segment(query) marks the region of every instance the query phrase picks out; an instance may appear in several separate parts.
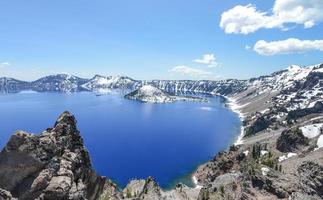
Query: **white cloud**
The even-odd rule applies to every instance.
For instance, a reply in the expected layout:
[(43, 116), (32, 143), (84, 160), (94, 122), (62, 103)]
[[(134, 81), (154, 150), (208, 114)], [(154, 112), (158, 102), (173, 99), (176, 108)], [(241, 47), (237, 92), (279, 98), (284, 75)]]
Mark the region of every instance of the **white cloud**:
[(301, 53), (314, 50), (323, 51), (323, 40), (301, 40), (294, 38), (290, 38), (285, 40), (268, 42), (263, 40), (257, 41), (253, 48), (258, 54), (267, 56), (279, 54), (280, 54)]
[(207, 65), (208, 67), (213, 68), (211, 67), (215, 67), (219, 64), (216, 61), (215, 55), (213, 54), (206, 54), (204, 55), (203, 55), (202, 59), (195, 59), (194, 62), (201, 64)]
[(1, 63), (0, 64), (0, 68), (10, 67), (8, 66), (12, 65), (8, 62), (3, 62)]
[(183, 66), (176, 66), (171, 69), (170, 72), (176, 73), (180, 75), (195, 77), (207, 77), (212, 75), (212, 72), (207, 71), (194, 68), (192, 68), (187, 66), (181, 65)]
[(251, 46), (247, 45), (245, 47), (246, 51), (247, 50), (251, 49)]
[(271, 13), (259, 11), (254, 5), (250, 4), (244, 6), (242, 5), (238, 5), (224, 12), (221, 16), (220, 27), (227, 33), (244, 34), (248, 34), (256, 31), (262, 28), (270, 29), (273, 28), (279, 28), (283, 30), (288, 30), (289, 28), (285, 24), (302, 24), (306, 28), (310, 28), (314, 26), (319, 22), (323, 21), (323, 0), (276, 0), (273, 6)]

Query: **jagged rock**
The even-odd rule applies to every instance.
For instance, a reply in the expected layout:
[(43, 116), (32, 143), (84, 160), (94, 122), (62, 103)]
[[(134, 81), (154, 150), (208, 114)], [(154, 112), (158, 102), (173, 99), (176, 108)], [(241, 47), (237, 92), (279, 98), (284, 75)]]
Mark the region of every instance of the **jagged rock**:
[(13, 198), (10, 192), (6, 190), (0, 188), (0, 200), (16, 200), (16, 198)]
[(200, 189), (196, 188), (190, 188), (187, 186), (183, 184), (180, 183), (176, 185), (176, 186), (173, 190), (167, 191), (163, 193), (163, 198), (167, 200), (195, 200), (199, 197), (198, 196)]
[(238, 147), (236, 148), (231, 148), (231, 150), (227, 152), (223, 151), (219, 152), (212, 160), (200, 166), (197, 170), (195, 174), (196, 178), (197, 178), (198, 182), (204, 185), (208, 184), (214, 181), (217, 177), (221, 175), (235, 170), (239, 170), (239, 164), (245, 159), (245, 155), (241, 152), (238, 151)]
[(142, 191), (139, 196), (142, 199), (153, 200), (157, 199), (161, 199), (161, 190), (157, 183), (153, 178), (154, 177), (148, 177), (146, 181)]
[(271, 124), (271, 120), (267, 119), (267, 117), (265, 116), (261, 116), (259, 117), (253, 122), (252, 123), (252, 124), (247, 127), (245, 133), (246, 138), (247, 136), (251, 136), (255, 134), (268, 128)]
[(321, 198), (317, 196), (310, 195), (298, 192), (294, 192), (290, 197), (290, 200), (321, 200)]
[(323, 103), (319, 101), (317, 102), (316, 102), (314, 106), (310, 108), (298, 109), (294, 110), (289, 112), (287, 116), (287, 120), (294, 120), (303, 117), (307, 115), (318, 113), (322, 113), (323, 111)]
[(305, 162), (301, 164), (298, 168), (299, 178), (300, 176), (300, 181), (304, 191), (308, 194), (313, 195), (317, 195), (323, 198), (323, 166), (318, 164), (311, 161), (307, 162)]
[(252, 184), (254, 188), (258, 188), (260, 190), (265, 190), (270, 193), (273, 194), (279, 198), (288, 198), (290, 193), (299, 190), (298, 184), (298, 181), (296, 177), (292, 175), (286, 174), (281, 173), (274, 170), (271, 170), (265, 175), (258, 173), (253, 176), (252, 177)]
[(198, 199), (198, 200), (219, 199), (217, 200), (234, 199), (241, 199), (243, 195), (241, 194), (243, 193), (242, 188), (242, 174), (240, 173), (228, 173), (217, 177), (211, 184), (209, 184), (203, 188), (202, 189), (199, 194)]
[(138, 197), (142, 192), (144, 188), (146, 181), (144, 180), (131, 180), (123, 191), (123, 196), (129, 198), (134, 197)]
[(292, 152), (300, 149), (301, 146), (305, 146), (309, 144), (309, 140), (303, 135), (301, 130), (299, 129), (288, 129), (284, 131), (283, 131), (281, 135), (277, 140), (276, 147), (279, 151), (284, 152)]
[(88, 152), (83, 145), (83, 141), (76, 126), (76, 120), (70, 113), (64, 112), (56, 122), (54, 127), (46, 130), (42, 134), (38, 135), (29, 134), (22, 131), (19, 131), (11, 137), (6, 146), (0, 154), (0, 187), (10, 192), (12, 196), (21, 199), (96, 199), (101, 193), (106, 182), (105, 178), (96, 175), (91, 164)]
[(152, 200), (161, 200), (159, 199), (168, 200), (196, 200), (198, 196), (200, 189), (201, 188), (191, 188), (181, 183), (177, 184), (175, 188), (171, 190), (165, 191), (163, 191), (152, 177), (149, 177), (145, 180), (134, 180), (130, 181), (130, 182), (123, 191), (123, 198), (128, 199), (145, 200), (143, 199)]
[(117, 200), (122, 199), (122, 195), (118, 189), (117, 185), (110, 180), (106, 181), (105, 185), (104, 185), (102, 194), (100, 195), (98, 199), (101, 200)]

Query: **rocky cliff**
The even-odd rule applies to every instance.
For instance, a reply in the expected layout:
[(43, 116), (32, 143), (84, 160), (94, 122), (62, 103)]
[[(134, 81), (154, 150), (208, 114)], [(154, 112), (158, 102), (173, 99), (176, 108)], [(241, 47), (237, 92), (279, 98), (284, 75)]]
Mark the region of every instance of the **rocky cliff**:
[(51, 199), (55, 200), (62, 199), (97, 199), (104, 189), (108, 185), (112, 193), (116, 187), (105, 178), (97, 175), (92, 167), (88, 152), (84, 146), (82, 138), (76, 126), (76, 120), (70, 113), (64, 112), (58, 119), (53, 128), (49, 128), (39, 135), (35, 135), (20, 131), (11, 136), (10, 140), (0, 154), (0, 195), (4, 199)]

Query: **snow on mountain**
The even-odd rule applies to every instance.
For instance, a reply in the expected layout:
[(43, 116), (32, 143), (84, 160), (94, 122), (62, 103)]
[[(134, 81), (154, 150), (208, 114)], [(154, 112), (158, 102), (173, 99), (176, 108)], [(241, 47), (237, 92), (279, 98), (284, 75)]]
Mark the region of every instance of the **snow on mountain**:
[(300, 69), (296, 72), (290, 76), (293, 81), (290, 85), (286, 85), (281, 91), (275, 100), (278, 105), (284, 105), (288, 110), (303, 109), (307, 107), (311, 107), (318, 101), (323, 101), (323, 71), (321, 71), (323, 64), (322, 65), (305, 67)]
[(135, 89), (140, 83), (140, 81), (137, 81), (125, 76), (103, 76), (97, 75), (95, 76), (87, 82), (82, 85), (83, 88), (93, 91), (99, 91), (103, 89)]
[(258, 78), (253, 78), (249, 80), (246, 87), (249, 95), (249, 100), (253, 98), (256, 99), (263, 98), (272, 99), (271, 101), (273, 105), (278, 106), (285, 107), (288, 111), (298, 109), (305, 108), (310, 105), (314, 105), (316, 101), (323, 100), (322, 91), (323, 72), (321, 72), (323, 65), (319, 65), (304, 67), (293, 65), (284, 70), (279, 71), (267, 76), (262, 76)]
[(221, 80), (217, 81), (205, 80), (192, 81), (194, 80), (162, 80), (144, 81), (143, 84), (150, 84), (165, 91), (175, 93), (185, 93), (189, 92), (196, 93), (219, 94), (225, 95), (230, 94), (237, 93), (244, 90), (246, 81), (242, 80), (228, 79), (230, 80)]
[(31, 82), (31, 88), (36, 91), (41, 92), (47, 91), (68, 92), (74, 92), (79, 91), (81, 90), (79, 86), (83, 84), (89, 80), (77, 77), (72, 75), (64, 74), (58, 74), (56, 75), (52, 75), (41, 78), (35, 81)]
[(301, 66), (292, 65), (286, 69), (278, 72), (276, 72), (268, 76), (262, 76), (258, 78), (250, 79), (250, 81), (249, 86), (253, 86), (258, 88), (259, 92), (265, 92), (270, 90), (279, 91), (283, 89), (289, 88), (295, 84), (295, 81), (299, 81), (303, 79), (308, 76), (308, 74), (312, 71), (313, 67), (303, 68), (299, 67)]
[(18, 92), (20, 91), (28, 88), (30, 84), (28, 82), (22, 81), (15, 79), (6, 77), (2, 77), (1, 79), (0, 77), (0, 93), (13, 93)]
[[(28, 89), (41, 92), (46, 91), (71, 92), (75, 92), (84, 90), (97, 92), (102, 91), (109, 91), (113, 89), (130, 90), (134, 90), (139, 88), (143, 85), (150, 85), (170, 93), (182, 94), (190, 92), (197, 93), (218, 94), (227, 96), (231, 96), (238, 94), (248, 96), (246, 104), (254, 99), (265, 98), (277, 106), (285, 106), (289, 111), (297, 109), (309, 107), (322, 99), (323, 64), (311, 66), (303, 67), (293, 65), (284, 70), (269, 75), (247, 80), (240, 80), (232, 79), (215, 81), (207, 80), (200, 80), (196, 81), (190, 80), (161, 80), (143, 81), (135, 80), (125, 76), (103, 76), (97, 75), (90, 79), (85, 79), (70, 75), (64, 74), (60, 74), (44, 77), (32, 82), (25, 82), (7, 78), (2, 78), (0, 84), (0, 91), (16, 91)], [(267, 111), (269, 104), (263, 107), (264, 112)]]
[(162, 103), (173, 102), (177, 99), (163, 91), (162, 90), (150, 85), (144, 85), (138, 89), (126, 95), (125, 97), (129, 99), (138, 100), (143, 102), (156, 103)]

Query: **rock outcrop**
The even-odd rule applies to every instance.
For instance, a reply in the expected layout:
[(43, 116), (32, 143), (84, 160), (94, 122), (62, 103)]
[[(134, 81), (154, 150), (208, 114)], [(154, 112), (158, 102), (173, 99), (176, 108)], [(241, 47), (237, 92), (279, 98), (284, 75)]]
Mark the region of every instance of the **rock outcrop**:
[(287, 120), (295, 120), (302, 117), (312, 114), (323, 113), (323, 103), (318, 101), (319, 102), (316, 102), (314, 106), (309, 108), (299, 109), (291, 111), (288, 113)]
[(302, 186), (303, 190), (305, 193), (323, 198), (323, 166), (319, 165), (315, 162), (309, 161), (310, 162), (305, 162), (301, 164), (298, 168), (298, 172), (300, 177), (300, 183)]
[(277, 139), (277, 142), (276, 147), (279, 151), (284, 152), (293, 152), (300, 149), (300, 146), (305, 146), (309, 144), (309, 140), (303, 135), (301, 130), (297, 128), (298, 129), (288, 129), (282, 132), (281, 136)]
[(5, 199), (11, 199), (12, 197), (20, 199), (51, 199), (55, 200), (64, 199), (97, 199), (104, 189), (109, 183), (105, 178), (97, 175), (92, 167), (89, 154), (83, 144), (83, 141), (76, 126), (76, 119), (69, 112), (64, 112), (55, 123), (54, 127), (48, 129), (39, 135), (35, 135), (20, 131), (14, 134), (0, 154), (0, 191), (0, 195)]
[(197, 179), (198, 183), (203, 184), (201, 185), (206, 185), (211, 183), (214, 182), (217, 177), (226, 173), (228, 173), (234, 170), (239, 170), (239, 165), (244, 159), (246, 157), (244, 153), (238, 151), (238, 147), (232, 146), (229, 151), (222, 151), (217, 154), (212, 160), (200, 166), (197, 170), (195, 174), (195, 176)]

